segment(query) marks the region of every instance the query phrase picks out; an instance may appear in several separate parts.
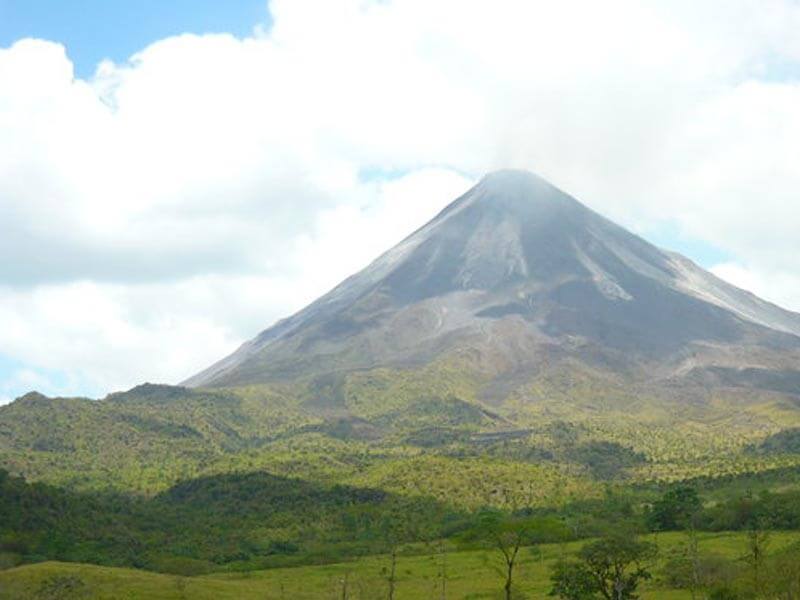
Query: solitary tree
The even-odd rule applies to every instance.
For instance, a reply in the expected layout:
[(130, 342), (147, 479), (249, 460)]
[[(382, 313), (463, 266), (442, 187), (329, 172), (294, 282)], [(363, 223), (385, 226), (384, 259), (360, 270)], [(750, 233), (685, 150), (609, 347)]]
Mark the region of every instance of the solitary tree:
[(447, 568), (447, 546), (444, 539), (440, 539), (438, 543), (439, 571), (438, 570), (439, 596), (439, 600), (446, 600), (447, 596), (447, 581), (448, 577)]
[(695, 528), (694, 519), (690, 519), (689, 525), (686, 530), (687, 535), (686, 552), (686, 558), (690, 567), (690, 573), (689, 586), (692, 600), (696, 600), (697, 592), (700, 585), (700, 562), (699, 541), (696, 526)]
[(539, 518), (529, 515), (529, 509), (510, 514), (496, 509), (484, 509), (479, 513), (476, 527), (468, 533), (467, 540), (482, 540), (498, 551), (502, 560), (500, 572), (504, 580), (504, 598), (508, 600), (512, 599), (515, 570), (518, 564), (522, 547), (540, 542), (545, 538), (553, 540), (563, 536), (565, 527), (560, 523), (552, 519)]
[(417, 524), (401, 516), (390, 507), (384, 515), (381, 524), (381, 528), (385, 542), (389, 551), (389, 565), (381, 571), (387, 583), (387, 600), (394, 600), (395, 596), (397, 580), (397, 562), (400, 546), (406, 539), (417, 539), (419, 535)]
[(480, 528), (484, 537), (488, 539), (501, 554), (504, 562), (504, 596), (506, 600), (510, 600), (512, 596), (513, 575), (520, 549), (532, 525), (531, 519), (527, 517), (507, 517), (498, 511), (484, 511), (480, 517)]
[(595, 598), (603, 598), (607, 600), (634, 600), (638, 598), (637, 591), (640, 582), (652, 577), (645, 564), (655, 557), (656, 549), (652, 543), (640, 541), (634, 536), (622, 532), (601, 539), (583, 546), (578, 555), (579, 560), (564, 562), (558, 565), (552, 576), (553, 587), (550, 594), (566, 600), (587, 600)]
[(761, 524), (758, 520), (754, 520), (747, 532), (747, 552), (742, 558), (751, 568), (753, 590), (757, 596), (762, 593), (763, 583), (762, 573), (763, 573), (770, 536), (769, 531), (763, 528)]
[[(684, 549), (684, 559), (689, 569), (689, 576), (688, 583), (692, 600), (696, 600), (701, 583), (701, 559), (699, 547), (699, 538), (697, 528), (702, 509), (702, 503), (694, 488), (686, 487), (677, 488), (671, 497), (673, 501), (672, 519), (675, 525), (686, 532), (686, 543)], [(665, 498), (670, 498), (669, 491)]]

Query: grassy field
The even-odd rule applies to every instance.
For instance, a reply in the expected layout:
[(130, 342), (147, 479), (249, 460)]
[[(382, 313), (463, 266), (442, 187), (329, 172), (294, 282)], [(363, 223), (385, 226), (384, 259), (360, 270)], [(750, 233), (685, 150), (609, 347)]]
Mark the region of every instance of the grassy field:
[[(347, 581), (347, 598), (362, 600), (386, 598), (389, 557), (375, 556), (348, 563), (240, 573), (219, 573), (198, 577), (180, 577), (134, 570), (49, 562), (0, 571), (0, 600), (22, 600), (46, 597), (97, 599), (205, 600), (338, 599), (343, 597), (343, 581)], [(497, 556), (491, 551), (459, 551), (437, 552), (437, 548), (411, 548), (420, 553), (398, 557), (396, 600), (442, 599), (442, 567), (446, 570), (446, 599), (487, 599), (500, 598), (501, 579), (495, 570)], [(524, 549), (518, 573), (518, 590), (529, 600), (548, 598), (550, 568), (554, 561), (577, 550), (582, 543), (563, 544)], [(664, 560), (686, 539), (682, 533), (670, 533), (648, 538), (656, 541), (660, 550), (660, 562), (652, 567), (654, 578), (643, 590), (643, 599), (689, 599), (688, 591), (669, 589), (664, 585), (661, 573)], [(746, 541), (742, 533), (701, 534), (701, 552), (732, 558), (743, 555)], [(58, 576), (76, 576), (82, 583), (77, 595), (53, 596), (36, 595), (44, 582)], [(770, 550), (775, 551), (788, 544), (800, 540), (800, 532), (772, 533)]]

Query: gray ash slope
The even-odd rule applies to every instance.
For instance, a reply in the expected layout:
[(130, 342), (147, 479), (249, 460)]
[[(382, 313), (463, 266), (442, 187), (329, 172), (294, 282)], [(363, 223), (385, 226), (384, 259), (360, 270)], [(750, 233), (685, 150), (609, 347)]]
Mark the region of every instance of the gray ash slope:
[(486, 378), (498, 382), (568, 360), (603, 369), (623, 378), (668, 382), (689, 381), (703, 385), (748, 386), (800, 394), (800, 314), (789, 312), (723, 281), (678, 254), (664, 251), (594, 212), (532, 173), (508, 170), (490, 174), (419, 230), (305, 309), (267, 329), (226, 358), (186, 381), (185, 386), (214, 387), (262, 383), (382, 367), (417, 367), (440, 359), (461, 358)]

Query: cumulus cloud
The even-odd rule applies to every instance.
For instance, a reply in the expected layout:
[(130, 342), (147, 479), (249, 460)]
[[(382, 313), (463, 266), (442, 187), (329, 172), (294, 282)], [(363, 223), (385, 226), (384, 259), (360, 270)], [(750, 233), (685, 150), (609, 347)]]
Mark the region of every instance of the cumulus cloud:
[[(800, 310), (796, 267), (800, 140), (800, 6), (792, 0), (633, 1), (485, 2), (446, 0), (272, 0), (272, 27), (241, 39), (229, 35), (179, 36), (157, 41), (121, 64), (101, 63), (90, 80), (75, 79), (67, 51), (55, 41), (23, 40), (0, 52), (0, 274), (0, 353), (40, 369), (69, 373), (66, 387), (108, 391), (146, 380), (177, 381), (214, 360), (279, 317), (301, 307), (418, 226), (487, 170), (511, 166), (532, 168), (602, 212), (641, 232), (667, 224), (728, 251), (764, 295)], [(723, 264), (716, 271), (735, 282), (747, 281)]]
[(464, 192), (474, 182), (458, 174), (439, 169), (424, 169), (383, 182), (366, 183), (355, 193), (369, 199), (368, 205), (342, 204), (319, 211), (305, 233), (285, 236), (272, 242), (283, 261), (282, 267), (245, 274), (224, 272), (182, 276), (175, 279), (128, 282), (87, 280), (0, 287), (0, 351), (20, 361), (60, 375), (57, 382), (40, 373), (36, 379), (21, 377), (22, 369), (15, 371), (0, 389), (0, 397), (10, 398), (14, 390), (22, 390), (35, 382), (37, 390), (70, 393), (74, 390), (99, 395), (146, 380), (174, 382), (182, 380), (234, 349), (248, 337), (318, 297), (434, 216), (445, 202)]

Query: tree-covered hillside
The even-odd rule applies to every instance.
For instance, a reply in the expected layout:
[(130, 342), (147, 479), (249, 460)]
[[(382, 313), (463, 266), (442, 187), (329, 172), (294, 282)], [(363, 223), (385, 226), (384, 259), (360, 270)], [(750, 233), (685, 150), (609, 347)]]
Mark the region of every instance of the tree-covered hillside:
[[(489, 404), (479, 393), (481, 381), (454, 362), (410, 370), (377, 370), (273, 385), (209, 390), (147, 385), (97, 401), (30, 394), (0, 409), (0, 556), (5, 566), (49, 560), (132, 567), (183, 575), (329, 562), (378, 554), (443, 540), (456, 545), (490, 543), (479, 533), (487, 509), (511, 523), (530, 518), (553, 520), (549, 541), (586, 539), (604, 534), (611, 524), (623, 523), (641, 534), (685, 526), (670, 499), (670, 489), (687, 483), (699, 497), (695, 526), (707, 531), (744, 530), (756, 523), (779, 529), (799, 529), (800, 456), (793, 444), (798, 412), (786, 396), (765, 394), (743, 398), (734, 390), (715, 392), (704, 403), (684, 403), (639, 390), (624, 389), (615, 382), (590, 371), (556, 371), (526, 380), (501, 403)], [(520, 541), (531, 544), (540, 534), (531, 534)]]
[[(153, 495), (189, 478), (245, 471), (259, 471), (318, 482), (390, 487), (395, 493), (415, 495), (453, 494), (447, 501), (472, 506), (483, 503), (499, 481), (512, 484), (515, 477), (540, 481), (544, 491), (556, 479), (564, 489), (587, 490), (593, 480), (679, 480), (687, 477), (755, 472), (800, 464), (800, 453), (793, 443), (800, 413), (790, 396), (768, 393), (743, 394), (736, 390), (709, 391), (704, 402), (689, 403), (645, 389), (627, 389), (618, 382), (585, 370), (553, 371), (522, 384), (501, 404), (489, 404), (480, 395), (480, 380), (457, 364), (449, 363), (408, 370), (377, 370), (282, 384), (213, 390), (146, 385), (96, 401), (77, 398), (47, 398), (33, 392), (0, 409), (0, 465), (15, 474), (77, 490), (111, 490)], [(483, 474), (464, 487), (475, 469)]]

